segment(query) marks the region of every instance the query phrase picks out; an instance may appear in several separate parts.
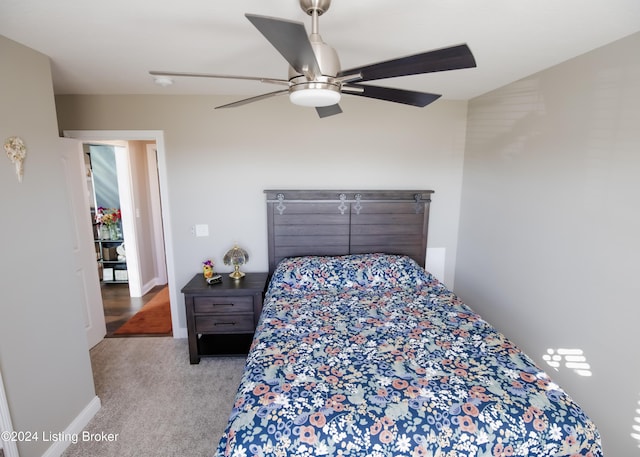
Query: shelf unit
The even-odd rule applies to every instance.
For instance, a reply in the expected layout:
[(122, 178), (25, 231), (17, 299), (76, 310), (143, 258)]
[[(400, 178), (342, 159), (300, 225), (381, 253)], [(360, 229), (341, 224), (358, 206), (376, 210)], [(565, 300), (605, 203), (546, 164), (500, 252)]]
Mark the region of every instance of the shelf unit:
[[(115, 249), (125, 241), (122, 239), (105, 239), (95, 238), (94, 241), (99, 272), (99, 276), (102, 283), (117, 284), (124, 284), (128, 283), (128, 276), (126, 260), (118, 260), (118, 255)], [(99, 228), (96, 223), (94, 234), (99, 234)]]

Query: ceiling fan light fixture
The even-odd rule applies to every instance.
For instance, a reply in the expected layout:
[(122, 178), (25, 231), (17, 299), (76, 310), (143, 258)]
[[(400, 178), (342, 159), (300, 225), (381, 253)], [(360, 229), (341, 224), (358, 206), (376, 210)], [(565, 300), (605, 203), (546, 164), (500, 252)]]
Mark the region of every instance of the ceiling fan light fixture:
[(292, 103), (300, 106), (313, 107), (320, 107), (331, 106), (339, 103), (341, 98), (340, 85), (329, 82), (317, 82), (306, 82), (294, 84), (290, 88), (289, 98)]
[(294, 104), (309, 107), (318, 107), (331, 106), (339, 103), (341, 96), (340, 92), (329, 89), (314, 88), (316, 89), (305, 89), (294, 91), (290, 93), (290, 101)]

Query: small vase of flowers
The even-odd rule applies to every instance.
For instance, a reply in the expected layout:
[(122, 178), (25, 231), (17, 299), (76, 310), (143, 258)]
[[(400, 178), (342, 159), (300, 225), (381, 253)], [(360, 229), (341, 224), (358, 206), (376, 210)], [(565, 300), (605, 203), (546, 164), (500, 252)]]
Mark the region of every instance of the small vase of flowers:
[(110, 208), (98, 207), (96, 214), (96, 223), (100, 224), (100, 235), (101, 239), (106, 239), (117, 240), (121, 238), (119, 226), (119, 222), (121, 219), (121, 212), (119, 208)]

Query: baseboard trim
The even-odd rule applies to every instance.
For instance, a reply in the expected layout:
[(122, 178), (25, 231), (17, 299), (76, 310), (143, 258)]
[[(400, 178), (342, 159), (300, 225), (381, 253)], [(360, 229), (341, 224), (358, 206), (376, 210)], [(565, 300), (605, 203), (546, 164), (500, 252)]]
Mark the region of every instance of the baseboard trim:
[[(73, 437), (81, 435), (82, 432), (89, 422), (101, 408), (101, 401), (96, 395), (89, 403), (62, 433), (65, 436)], [(49, 447), (42, 457), (60, 457), (69, 446), (72, 441), (56, 441), (53, 445)]]
[(177, 339), (184, 339), (188, 338), (188, 333), (187, 328), (176, 328), (178, 329), (173, 329), (172, 334), (173, 332), (173, 337)]
[(162, 285), (167, 285), (167, 281), (162, 281), (162, 279), (158, 277), (154, 277), (154, 278), (142, 285), (142, 296), (146, 295), (147, 293), (151, 291), (154, 287)]

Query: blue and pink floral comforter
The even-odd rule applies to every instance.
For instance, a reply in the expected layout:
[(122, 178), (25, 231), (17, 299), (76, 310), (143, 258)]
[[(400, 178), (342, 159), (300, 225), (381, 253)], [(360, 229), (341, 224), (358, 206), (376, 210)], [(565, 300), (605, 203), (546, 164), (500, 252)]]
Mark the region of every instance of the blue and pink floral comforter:
[(579, 406), (524, 354), (411, 259), (399, 256), (372, 254), (335, 257), (308, 257), (285, 259), (274, 272), (229, 423), (217, 451), (218, 456), (240, 457), (259, 456), (496, 456), (603, 456), (598, 431)]

